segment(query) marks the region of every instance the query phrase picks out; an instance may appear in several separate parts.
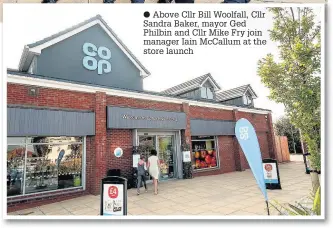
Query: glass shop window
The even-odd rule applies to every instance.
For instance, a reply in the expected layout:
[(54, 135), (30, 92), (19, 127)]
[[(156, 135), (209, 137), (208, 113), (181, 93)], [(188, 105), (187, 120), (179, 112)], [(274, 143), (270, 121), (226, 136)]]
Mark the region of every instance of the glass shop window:
[(19, 146), (8, 144), (14, 140), (9, 138), (8, 139), (7, 162), (7, 189), (9, 189), (7, 196), (22, 195), (34, 193), (82, 186), (82, 178), (83, 166), (82, 162), (83, 156), (83, 137), (32, 137), (26, 138), (25, 143)]
[(7, 150), (7, 196), (23, 195), (23, 185), (24, 169), (25, 149), (25, 145), (8, 145)]
[(219, 159), (218, 157), (216, 137), (214, 136), (193, 136), (192, 139), (192, 149), (193, 159), (192, 163), (194, 170), (202, 170), (214, 168), (218, 168), (219, 166)]

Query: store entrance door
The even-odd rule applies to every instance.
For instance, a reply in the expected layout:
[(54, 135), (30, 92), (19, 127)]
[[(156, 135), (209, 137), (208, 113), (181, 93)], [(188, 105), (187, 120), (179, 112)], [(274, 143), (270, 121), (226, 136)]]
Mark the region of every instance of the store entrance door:
[[(149, 155), (150, 157), (150, 152), (151, 150), (156, 148), (156, 138), (155, 136), (143, 135), (138, 136), (139, 146), (141, 149), (140, 153), (144, 155), (146, 163), (148, 160)], [(146, 180), (149, 182), (152, 180), (151, 176), (148, 176)]]
[[(150, 155), (150, 149), (156, 149), (158, 158), (159, 158), (161, 166), (159, 180), (165, 180), (172, 179), (177, 177), (176, 172), (176, 155), (175, 138), (175, 134), (151, 134), (145, 133), (142, 135), (140, 133), (138, 137), (139, 141), (139, 146), (144, 149), (140, 152), (145, 155), (146, 161)], [(152, 180), (149, 176), (148, 181)]]
[(165, 180), (173, 178), (175, 178), (175, 153), (174, 136), (166, 135), (168, 136), (157, 136), (157, 140), (158, 156), (160, 160), (161, 167), (160, 172), (160, 178), (161, 180)]

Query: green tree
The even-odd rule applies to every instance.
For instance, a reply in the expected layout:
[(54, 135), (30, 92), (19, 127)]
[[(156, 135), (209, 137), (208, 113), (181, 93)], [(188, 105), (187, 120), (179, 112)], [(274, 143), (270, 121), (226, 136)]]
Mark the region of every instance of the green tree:
[(293, 153), (302, 153), (302, 150), (300, 138), (300, 134), (299, 130), (294, 127), (290, 121), (290, 119), (288, 117), (284, 116), (278, 119), (274, 125), (274, 128), (277, 135), (282, 136), (286, 136), (288, 140), (288, 147), (290, 152)]
[[(278, 44), (279, 58), (275, 59), (273, 55), (269, 54), (258, 62), (258, 74), (261, 78), (261, 80), (270, 90), (269, 98), (278, 103), (283, 103), (287, 114), (294, 126), (300, 129), (303, 138), (306, 143), (311, 154), (310, 161), (312, 169), (317, 171), (321, 170), (320, 157), (320, 92), (321, 44), (321, 30), (320, 21), (316, 21), (315, 15), (312, 9), (307, 7), (287, 8), (276, 8), (269, 9), (273, 16), (274, 21), (272, 30), (269, 30), (270, 35), (270, 39)], [(313, 188), (315, 192), (319, 184), (318, 173), (311, 173)]]

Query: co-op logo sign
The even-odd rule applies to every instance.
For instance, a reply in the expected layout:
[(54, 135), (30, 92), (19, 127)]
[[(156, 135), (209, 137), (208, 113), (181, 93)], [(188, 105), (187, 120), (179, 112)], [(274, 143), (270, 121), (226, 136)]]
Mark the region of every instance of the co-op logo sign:
[(83, 66), (87, 69), (93, 71), (97, 70), (98, 74), (101, 75), (104, 73), (108, 73), (111, 72), (111, 65), (110, 61), (111, 57), (111, 51), (107, 48), (102, 46), (98, 47), (91, 43), (84, 43), (83, 47), (83, 51), (86, 56), (83, 59)]

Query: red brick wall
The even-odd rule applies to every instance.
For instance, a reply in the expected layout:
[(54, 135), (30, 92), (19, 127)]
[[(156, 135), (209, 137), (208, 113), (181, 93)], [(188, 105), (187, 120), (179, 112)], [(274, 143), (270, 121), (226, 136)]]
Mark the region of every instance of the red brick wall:
[(269, 129), (268, 123), (266, 117), (265, 119), (266, 114), (258, 114), (250, 113), (238, 112), (238, 117), (241, 118), (245, 118), (250, 121), (252, 125), (253, 125), (257, 133), (260, 132), (264, 131), (268, 131)]
[(262, 159), (270, 158), (269, 152), (268, 139), (267, 133), (263, 132), (257, 134), (260, 148), (262, 155)]
[(204, 119), (224, 120), (233, 120), (233, 118), (232, 111), (228, 110), (225, 110), (210, 108), (195, 106), (190, 106), (189, 109), (190, 118)]
[(235, 137), (233, 136), (219, 136), (218, 139), (219, 152), (220, 160), (220, 164), (222, 172), (223, 173), (231, 172), (236, 171), (235, 163), (234, 152), (235, 148), (234, 147), (234, 143)]
[(268, 116), (267, 121), (268, 119), (268, 124), (269, 128), (267, 134), (268, 146), (269, 150), (269, 154), (270, 158), (276, 159), (277, 157), (277, 150), (275, 144), (276, 146), (275, 140), (275, 136), (271, 113), (269, 113)]
[[(182, 106), (182, 110), (186, 115), (186, 129), (181, 131), (181, 137), (182, 145), (188, 144), (190, 147), (190, 151), (192, 151), (191, 142), (191, 132), (190, 123), (191, 117), (190, 119), (189, 115), (190, 117), (189, 112), (190, 107), (188, 103), (183, 103)], [(192, 157), (192, 152), (191, 155)]]
[(242, 148), (241, 150), (240, 148), (241, 152), (240, 156), (243, 164), (243, 168), (245, 169), (249, 169), (250, 168), (244, 153), (243, 154)]
[(64, 108), (86, 110), (94, 110), (95, 100), (95, 94), (86, 93), (71, 91), (64, 90), (39, 87), (39, 92), (38, 96), (29, 96), (28, 93), (29, 86), (17, 84), (13, 84), (7, 83), (7, 103), (10, 104), (27, 105), (36, 106), (51, 107)]
[(91, 137), (86, 137), (86, 188), (87, 192), (92, 193), (95, 188), (96, 185), (99, 184), (96, 180), (95, 173), (96, 156), (95, 153), (95, 137), (93, 136)]
[(161, 110), (168, 111), (176, 111), (181, 112), (182, 110), (182, 104), (170, 103), (157, 101), (153, 101), (149, 100), (132, 98), (113, 96), (108, 96), (107, 99), (107, 105), (110, 105), (124, 107), (138, 108), (147, 109)]
[[(107, 132), (107, 150), (106, 154), (107, 166), (107, 170), (110, 169), (120, 169), (121, 171), (121, 175), (126, 177), (129, 178), (132, 174), (132, 169), (133, 159), (132, 155), (133, 141), (132, 130), (126, 129), (108, 129)], [(122, 157), (118, 158), (114, 155), (114, 150), (118, 147), (119, 147), (123, 149), (123, 153)]]
[[(7, 212), (9, 213), (15, 211), (22, 210), (39, 206), (53, 203), (70, 199), (88, 194), (88, 192), (87, 191), (79, 190), (74, 190), (66, 189), (68, 190), (57, 191), (56, 194), (60, 194), (56, 196), (54, 192), (47, 192), (30, 195), (24, 196), (20, 196), (13, 198), (11, 198), (7, 199)], [(13, 202), (12, 199), (18, 200), (19, 198), (19, 201)], [(39, 198), (31, 198), (37, 196), (41, 197)]]
[(95, 119), (96, 117), (95, 126), (95, 138), (94, 142), (95, 146), (95, 161), (94, 165), (93, 174), (96, 181), (92, 187), (91, 193), (96, 195), (100, 193), (100, 183), (101, 179), (105, 177), (107, 170), (105, 157), (107, 153), (106, 142), (106, 129), (107, 131), (106, 122), (106, 93), (96, 92), (95, 100)]

